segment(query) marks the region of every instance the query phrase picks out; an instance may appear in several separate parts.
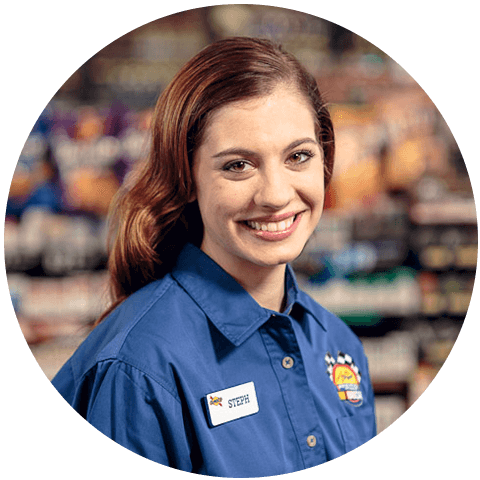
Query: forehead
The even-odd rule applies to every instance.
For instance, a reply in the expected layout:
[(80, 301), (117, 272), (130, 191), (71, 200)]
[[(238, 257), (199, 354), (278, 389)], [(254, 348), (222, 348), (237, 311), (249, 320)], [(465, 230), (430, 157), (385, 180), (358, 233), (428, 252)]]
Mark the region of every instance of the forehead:
[(299, 136), (311, 136), (315, 139), (315, 116), (312, 108), (306, 98), (294, 89), (282, 86), (277, 88), (270, 94), (225, 105), (212, 113), (211, 117), (207, 123), (202, 145), (217, 146), (234, 146), (238, 143), (247, 144), (267, 142), (274, 142), (295, 140)]

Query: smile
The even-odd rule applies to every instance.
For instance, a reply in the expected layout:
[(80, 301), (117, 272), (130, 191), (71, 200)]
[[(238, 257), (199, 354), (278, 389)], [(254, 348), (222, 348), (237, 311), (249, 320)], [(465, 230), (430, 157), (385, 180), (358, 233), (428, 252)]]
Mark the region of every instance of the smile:
[[(282, 218), (260, 219), (241, 222), (249, 232), (259, 239), (270, 241), (281, 241), (291, 236), (296, 229), (302, 216), (302, 212), (295, 214), (291, 214)], [(276, 221), (265, 221), (267, 220), (278, 220)]]
[(296, 215), (279, 222), (267, 222), (247, 221), (246, 224), (251, 228), (255, 230), (273, 232), (282, 232), (287, 230), (295, 222)]

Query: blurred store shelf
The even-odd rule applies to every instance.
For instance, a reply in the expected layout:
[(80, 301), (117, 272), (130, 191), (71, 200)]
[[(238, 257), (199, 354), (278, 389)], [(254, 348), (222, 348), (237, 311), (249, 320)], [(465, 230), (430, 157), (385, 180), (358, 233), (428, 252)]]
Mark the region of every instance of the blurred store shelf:
[(376, 396), (378, 430), (382, 431), (402, 414), (428, 386), (447, 357), (461, 327), (470, 302), (476, 270), (478, 247), (476, 211), (468, 175), (458, 146), (439, 112), (425, 93), (401, 67), (370, 43), (318, 18), (292, 11), (252, 5), (226, 5), (189, 11), (152, 22), (108, 45), (71, 76), (43, 111), (25, 143), (11, 184), (5, 228), (5, 261), (12, 300), (24, 335), (46, 376), (51, 378), (90, 330), (92, 323), (106, 306), (106, 222), (109, 203), (137, 163), (143, 160), (148, 150), (150, 121), (155, 98), (185, 61), (210, 41), (230, 34), (274, 36), (303, 61), (316, 76), (321, 89), (327, 93), (336, 130), (336, 164), (321, 223), (294, 266), (303, 287), (320, 303), (341, 317), (361, 337), (368, 357)]

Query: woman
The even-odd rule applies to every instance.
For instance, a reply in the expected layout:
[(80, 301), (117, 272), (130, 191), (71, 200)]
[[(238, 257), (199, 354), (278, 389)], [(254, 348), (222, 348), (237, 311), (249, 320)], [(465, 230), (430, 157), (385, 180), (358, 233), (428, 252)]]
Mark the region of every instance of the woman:
[(113, 306), (52, 382), (65, 399), (97, 429), (127, 448), (154, 461), (185, 471), (217, 476), (248, 477), (284, 474), (317, 465), (346, 453), (375, 436), (374, 400), (362, 345), (346, 325), (299, 290), (289, 263), (300, 254), (321, 216), (326, 186), (333, 167), (334, 136), (330, 117), (315, 81), (294, 58), (267, 40), (232, 38), (210, 45), (187, 63), (159, 98), (154, 116), (151, 154), (142, 171), (119, 199), (116, 210), (116, 232), (110, 259)]

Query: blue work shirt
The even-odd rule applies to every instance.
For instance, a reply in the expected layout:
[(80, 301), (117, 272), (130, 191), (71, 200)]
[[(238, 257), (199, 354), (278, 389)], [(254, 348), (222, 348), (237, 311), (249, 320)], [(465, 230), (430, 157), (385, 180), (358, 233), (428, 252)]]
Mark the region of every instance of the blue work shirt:
[(153, 461), (185, 471), (224, 477), (249, 477), (277, 475), (316, 466), (358, 447), (375, 435), (374, 397), (368, 373), (367, 361), (360, 341), (342, 321), (299, 290), (291, 267), (286, 270), (287, 305), (284, 314), (261, 307), (234, 279), (198, 248), (187, 243), (172, 272), (130, 296), (93, 331), (53, 379), (53, 385), (73, 408), (101, 432), (128, 449)]

